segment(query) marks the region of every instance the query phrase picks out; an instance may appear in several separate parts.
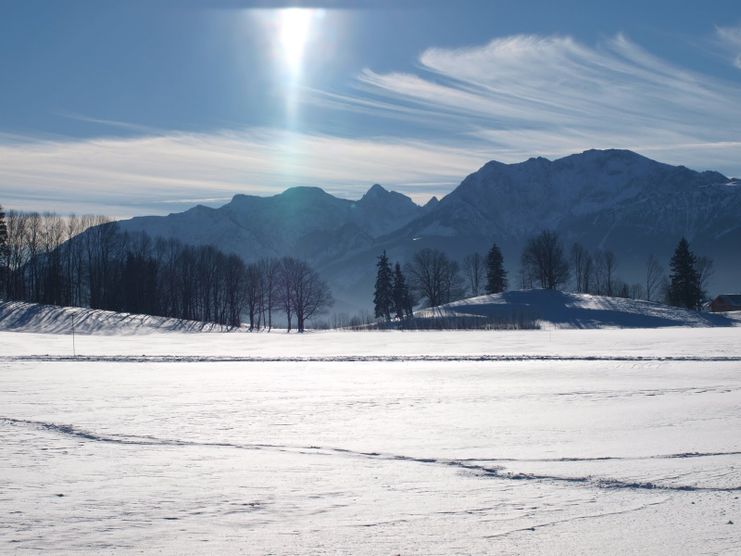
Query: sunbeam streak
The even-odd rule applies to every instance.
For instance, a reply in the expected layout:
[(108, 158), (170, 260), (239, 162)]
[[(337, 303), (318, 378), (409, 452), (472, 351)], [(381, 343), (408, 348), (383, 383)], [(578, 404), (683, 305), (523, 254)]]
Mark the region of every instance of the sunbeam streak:
[(290, 8), (278, 11), (279, 25), (279, 39), (282, 56), (291, 76), (295, 77), (300, 73), (305, 49), (310, 33), (316, 10), (297, 8)]

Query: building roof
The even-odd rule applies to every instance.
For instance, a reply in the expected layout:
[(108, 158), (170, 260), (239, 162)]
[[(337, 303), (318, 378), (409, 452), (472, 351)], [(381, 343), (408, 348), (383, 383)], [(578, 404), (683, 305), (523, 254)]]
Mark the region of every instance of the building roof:
[(741, 294), (721, 294), (716, 297), (717, 300), (724, 302), (732, 306), (737, 306), (741, 308)]

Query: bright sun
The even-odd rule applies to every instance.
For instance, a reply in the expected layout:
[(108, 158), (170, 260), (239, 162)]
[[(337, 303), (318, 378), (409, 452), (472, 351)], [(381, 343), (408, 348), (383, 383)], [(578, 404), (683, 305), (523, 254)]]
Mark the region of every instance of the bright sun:
[(300, 69), (306, 43), (309, 36), (314, 10), (298, 8), (280, 9), (279, 16), (279, 24), (280, 28), (279, 33), (282, 52), (286, 63), (293, 74), (297, 73)]

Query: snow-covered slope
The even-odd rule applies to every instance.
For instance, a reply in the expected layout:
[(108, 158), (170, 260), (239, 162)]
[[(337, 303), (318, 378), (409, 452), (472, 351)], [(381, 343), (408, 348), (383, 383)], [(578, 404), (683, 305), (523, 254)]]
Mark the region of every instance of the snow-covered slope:
[(226, 332), (229, 328), (218, 324), (169, 318), (73, 307), (62, 307), (19, 302), (0, 302), (0, 331), (71, 334), (73, 325), (76, 334), (126, 335), (159, 332)]
[(543, 328), (653, 328), (678, 326), (685, 327), (703, 327), (732, 326), (741, 324), (741, 316), (732, 314), (728, 315), (691, 311), (648, 301), (618, 298), (545, 290), (523, 290), (475, 297), (458, 301), (435, 308), (418, 311), (414, 315), (419, 318), (477, 318), (496, 321), (509, 322), (524, 318), (533, 321)]
[[(413, 227), (421, 231), (430, 218), (444, 223), (464, 235), (494, 233), (501, 238), (518, 238), (532, 233), (534, 224), (547, 228), (570, 227), (583, 216), (593, 216), (608, 211), (624, 217), (635, 216), (627, 224), (681, 234), (693, 237), (720, 224), (711, 218), (725, 214), (724, 209), (738, 209), (741, 198), (741, 188), (733, 186), (736, 182), (717, 172), (698, 172), (682, 166), (673, 166), (652, 160), (628, 150), (590, 150), (553, 161), (540, 157), (514, 164), (507, 164), (491, 161), (465, 179), (458, 188), (439, 202), (434, 216), (415, 223)], [(609, 236), (610, 228), (604, 228), (600, 239)], [(691, 199), (699, 202), (687, 203)]]
[[(736, 217), (741, 206), (741, 189), (727, 186), (733, 181), (717, 172), (697, 172), (682, 166), (673, 166), (652, 160), (628, 150), (591, 150), (552, 161), (541, 157), (514, 164), (507, 164), (491, 161), (465, 179), (457, 189), (440, 201), (433, 219), (455, 229), (461, 236), (492, 233), (503, 239), (531, 235), (535, 224), (541, 228), (569, 228), (587, 225), (579, 220), (584, 216), (606, 218), (603, 213), (608, 212), (625, 225), (695, 237), (720, 224), (714, 219), (725, 214), (724, 209), (735, 209)], [(603, 225), (599, 239), (608, 238), (612, 228)], [(423, 231), (424, 222), (418, 222), (415, 227)], [(727, 224), (741, 225), (732, 219)]]

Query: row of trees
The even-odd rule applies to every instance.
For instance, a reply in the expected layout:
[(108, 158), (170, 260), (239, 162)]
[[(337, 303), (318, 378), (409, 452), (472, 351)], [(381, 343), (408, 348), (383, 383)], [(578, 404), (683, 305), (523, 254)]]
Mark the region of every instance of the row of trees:
[(172, 239), (153, 239), (143, 233), (131, 234), (120, 232), (116, 224), (100, 217), (86, 216), (60, 217), (54, 214), (10, 212), (0, 218), (0, 298), (60, 305), (84, 306), (92, 308), (214, 322), (239, 327), (243, 313), (249, 316), (250, 329), (272, 328), (275, 312), (283, 313), (290, 332), (295, 320), (297, 330), (304, 331), (307, 321), (332, 304), (332, 297), (327, 285), (307, 263), (293, 258), (267, 259), (248, 264), (236, 255), (228, 255), (211, 246), (189, 246)]
[(438, 250), (426, 248), (415, 253), (411, 261), (406, 264), (403, 271), (399, 262), (395, 263), (393, 271), (385, 250), (378, 258), (374, 297), (375, 317), (388, 321), (394, 318), (401, 319), (411, 317), (413, 306), (420, 302), (427, 306), (437, 306), (464, 297), (467, 293), (479, 296), (482, 292), (497, 293), (507, 288), (507, 274), (504, 269), (502, 254), (497, 245), (493, 244), (486, 258), (477, 253), (468, 256), (464, 259), (462, 276), (459, 264), (444, 253)]
[[(617, 276), (618, 261), (613, 251), (601, 250), (590, 252), (579, 243), (573, 244), (568, 257), (559, 237), (555, 232), (546, 230), (527, 241), (520, 258), (520, 286), (524, 289), (536, 287), (547, 289), (559, 289), (565, 287), (573, 277), (574, 291), (606, 296), (658, 300), (677, 306), (698, 309), (705, 298), (705, 286), (712, 273), (712, 261), (705, 257), (697, 257), (692, 253), (686, 240), (680, 241), (670, 263), (671, 273), (667, 278), (663, 267), (654, 255), (648, 258), (644, 283), (627, 284)], [(416, 252), (403, 270), (397, 262), (393, 273), (385, 252), (379, 257), (374, 299), (376, 317), (388, 320), (411, 315), (411, 307), (421, 302), (425, 306), (437, 306), (471, 295), (498, 293), (507, 289), (508, 281), (501, 250), (494, 243), (485, 258), (476, 253), (464, 257), (462, 268), (441, 251), (427, 248)], [(403, 284), (403, 293), (396, 284)]]
[(508, 284), (507, 273), (504, 268), (502, 255), (498, 246), (494, 243), (485, 258), (478, 253), (466, 256), (463, 260), (462, 275), (460, 265), (439, 250), (426, 248), (416, 252), (411, 261), (405, 265), (405, 269), (410, 278), (410, 283), (413, 299), (427, 306), (435, 306), (453, 301), (469, 295), (475, 296), (484, 293), (490, 294), (504, 291)]
[(381, 318), (388, 322), (393, 318), (402, 319), (411, 317), (414, 303), (410, 290), (399, 263), (395, 263), (393, 270), (385, 251), (378, 257), (377, 266), (377, 274), (374, 295), (374, 313), (376, 318)]
[(576, 242), (571, 248), (570, 265), (557, 234), (551, 231), (545, 231), (527, 242), (521, 258), (522, 286), (526, 288), (536, 284), (543, 288), (556, 289), (566, 284), (573, 269), (576, 292), (618, 297), (643, 298), (650, 300), (660, 300), (671, 305), (699, 310), (707, 296), (706, 285), (713, 272), (713, 263), (709, 258), (694, 256), (685, 237), (680, 240), (670, 262), (671, 273), (667, 279), (663, 266), (653, 254), (648, 257), (644, 283), (627, 284), (617, 277), (617, 260), (614, 252), (601, 250), (591, 253)]
[(706, 286), (713, 273), (713, 261), (707, 257), (694, 255), (685, 237), (679, 241), (670, 262), (670, 275), (666, 276), (664, 268), (654, 255), (650, 255), (646, 263), (645, 280), (643, 284), (627, 284), (617, 277), (617, 259), (612, 251), (597, 250), (593, 254), (576, 242), (571, 249), (570, 265), (566, 258), (558, 236), (553, 231), (545, 231), (528, 241), (522, 254), (521, 269), (523, 276), (523, 287), (532, 287), (533, 283), (538, 283), (540, 287), (554, 289), (563, 285), (569, 280), (571, 268), (574, 273), (574, 284), (577, 292), (618, 297), (644, 298), (651, 301), (659, 300), (674, 306), (699, 310), (707, 297)]
[[(210, 246), (186, 246), (175, 240), (152, 239), (144, 234), (122, 234), (115, 224), (102, 217), (9, 212), (5, 215), (0, 206), (0, 297), (59, 305), (71, 305), (216, 322), (237, 326), (243, 313), (248, 316), (250, 329), (272, 328), (275, 312), (284, 314), (290, 331), (295, 320), (297, 330), (304, 331), (306, 322), (332, 304), (332, 297), (327, 285), (307, 263), (293, 258), (265, 259), (247, 265), (236, 255), (227, 255)], [(575, 291), (611, 296), (658, 299), (683, 307), (699, 308), (704, 298), (705, 285), (713, 270), (710, 259), (695, 256), (682, 238), (670, 263), (671, 273), (668, 278), (655, 256), (648, 257), (644, 284), (627, 284), (616, 277), (617, 259), (611, 251), (590, 252), (578, 243), (573, 245), (568, 257), (556, 232), (545, 231), (527, 241), (521, 256), (521, 287), (563, 288), (573, 275)], [(375, 316), (386, 320), (408, 318), (417, 302), (433, 307), (470, 295), (502, 292), (509, 286), (501, 250), (494, 243), (485, 258), (477, 253), (466, 256), (461, 266), (438, 249), (420, 249), (406, 265), (391, 264), (385, 252), (378, 258), (376, 286), (374, 294)]]
[[(0, 250), (0, 297), (8, 299), (32, 300), (52, 304), (69, 305), (100, 304), (108, 296), (103, 288), (107, 281), (98, 263), (109, 255), (114, 246), (112, 229), (103, 225), (108, 224), (108, 219), (89, 215), (80, 217), (74, 216), (65, 218), (49, 213), (24, 213), (9, 211), (0, 218), (2, 228), (5, 232), (4, 244)], [(71, 241), (88, 228), (92, 228), (89, 233), (75, 241)], [(83, 292), (83, 280), (87, 287)]]
[(665, 279), (663, 268), (654, 256), (649, 256), (645, 286), (640, 283), (629, 284), (620, 279), (617, 274), (618, 262), (613, 251), (599, 249), (591, 253), (578, 243), (574, 243), (571, 249), (570, 263), (573, 274), (573, 285), (576, 292), (593, 294), (614, 297), (656, 299), (660, 286)]
[(501, 251), (497, 244), (493, 243), (486, 257), (482, 257), (479, 253), (475, 253), (465, 256), (463, 260), (463, 273), (468, 292), (472, 296), (477, 296), (485, 293), (490, 294), (502, 292), (507, 288), (508, 284), (507, 272), (504, 268), (504, 263)]

